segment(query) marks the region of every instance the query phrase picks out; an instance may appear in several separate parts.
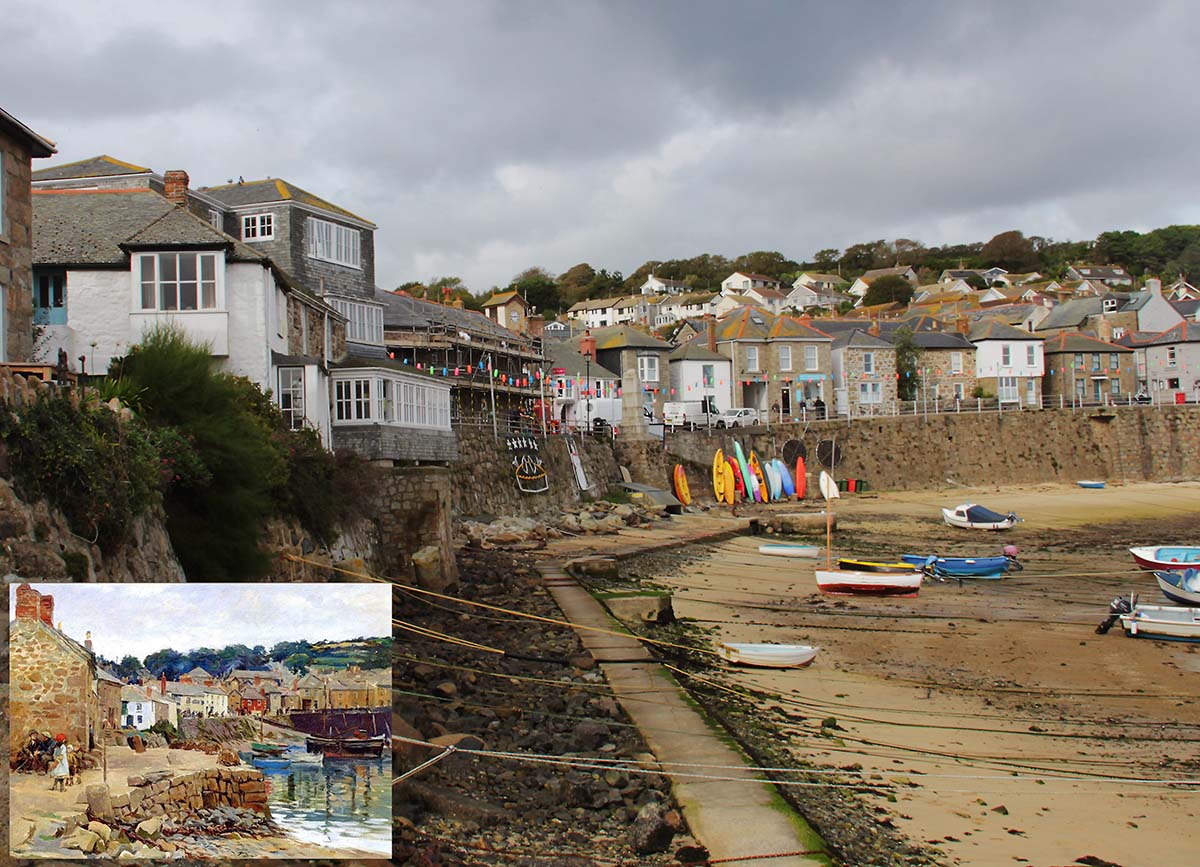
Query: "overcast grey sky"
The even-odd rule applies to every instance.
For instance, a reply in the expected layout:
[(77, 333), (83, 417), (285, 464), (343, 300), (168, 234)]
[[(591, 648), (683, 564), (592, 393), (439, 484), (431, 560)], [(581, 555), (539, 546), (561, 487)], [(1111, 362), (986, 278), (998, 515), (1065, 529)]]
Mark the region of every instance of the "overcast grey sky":
[(1200, 222), (1200, 111), (1196, 111), (1200, 3), (1182, 2), (743, 2), (299, 2), (111, 3), (4, 0), (0, 105), (59, 145), (58, 163), (105, 153), (161, 171), (183, 167), (196, 186), (280, 176), (376, 222), (377, 280), (382, 287), (457, 274), (479, 292), (534, 264), (558, 274), (580, 261), (629, 273), (646, 260), (775, 248), (800, 261), (822, 248), (896, 236), (937, 243), (983, 240), (1011, 228), (1059, 239), (1085, 239), (1107, 229)]
[[(183, 584), (86, 584), (30, 583), (36, 591), (54, 596), (54, 620), (69, 637), (81, 642), (90, 630), (95, 652), (116, 662), (129, 653), (143, 660), (146, 655), (168, 647), (182, 652), (202, 647), (218, 649), (229, 644), (262, 645), (268, 648), (281, 641), (391, 636), (391, 598), (389, 585), (348, 583), (240, 584), (195, 583)], [(10, 586), (10, 619), (15, 616), (15, 584)]]

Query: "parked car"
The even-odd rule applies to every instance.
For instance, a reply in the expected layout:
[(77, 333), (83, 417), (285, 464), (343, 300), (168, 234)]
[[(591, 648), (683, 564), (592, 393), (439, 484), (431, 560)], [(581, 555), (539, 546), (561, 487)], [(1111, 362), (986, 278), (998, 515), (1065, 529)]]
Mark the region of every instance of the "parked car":
[(730, 428), (761, 424), (757, 410), (749, 408), (730, 408), (721, 413), (716, 423), (719, 428)]

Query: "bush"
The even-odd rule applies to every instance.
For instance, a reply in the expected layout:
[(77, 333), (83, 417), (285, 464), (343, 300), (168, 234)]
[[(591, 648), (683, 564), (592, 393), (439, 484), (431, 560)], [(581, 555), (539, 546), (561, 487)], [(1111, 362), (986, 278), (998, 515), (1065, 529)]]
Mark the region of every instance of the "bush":
[(169, 744), (174, 742), (180, 739), (180, 735), (175, 726), (168, 721), (164, 720), (160, 720), (151, 726), (148, 731), (160, 734), (164, 736)]
[(64, 514), (72, 531), (109, 553), (127, 540), (134, 519), (152, 505), (161, 501), (164, 485), (159, 473), (159, 457), (151, 432), (142, 423), (121, 424), (117, 416), (106, 408), (92, 409), (77, 408), (65, 397), (46, 398), (22, 409), (20, 413), (6, 412), (0, 416), (0, 436), (8, 447), (12, 475), (19, 493), (28, 501), (43, 498)]

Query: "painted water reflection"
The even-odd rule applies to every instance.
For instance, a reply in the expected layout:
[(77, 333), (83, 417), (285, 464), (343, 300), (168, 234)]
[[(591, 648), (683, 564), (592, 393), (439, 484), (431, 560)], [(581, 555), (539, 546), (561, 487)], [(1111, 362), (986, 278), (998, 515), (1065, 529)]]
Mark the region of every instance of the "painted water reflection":
[(390, 855), (392, 830), (391, 809), (390, 760), (386, 757), (375, 759), (327, 759), (321, 764), (294, 764), (283, 770), (263, 770), (267, 784), (268, 802), (274, 819), (296, 839), (325, 846), (361, 850)]

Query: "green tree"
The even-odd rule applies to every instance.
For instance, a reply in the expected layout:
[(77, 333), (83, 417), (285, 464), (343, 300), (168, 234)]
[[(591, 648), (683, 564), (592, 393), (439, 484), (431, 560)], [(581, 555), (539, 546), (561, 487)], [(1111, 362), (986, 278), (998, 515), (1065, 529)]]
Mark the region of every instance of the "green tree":
[(868, 288), (863, 298), (863, 307), (892, 302), (907, 304), (912, 298), (914, 289), (913, 285), (900, 275), (888, 274), (875, 279)]
[(815, 252), (813, 259), (813, 263), (816, 267), (827, 271), (835, 269), (838, 265), (841, 258), (841, 251), (835, 248), (828, 248)]
[(120, 678), (127, 681), (129, 678), (136, 677), (142, 666), (139, 660), (135, 657), (131, 655), (126, 655), (121, 660), (113, 669), (114, 673)]
[(1018, 230), (1011, 230), (995, 236), (985, 244), (980, 252), (980, 257), (986, 265), (1000, 267), (1015, 273), (1024, 273), (1034, 270), (1039, 262), (1039, 256), (1031, 241)]
[(985, 290), (989, 287), (986, 281), (980, 274), (972, 272), (962, 279), (972, 288), (981, 291)]
[(311, 665), (312, 661), (311, 654), (304, 652), (299, 652), (288, 655), (283, 661), (283, 664), (290, 670), (302, 675), (306, 673)]
[(539, 312), (558, 311), (562, 306), (558, 284), (546, 270), (540, 267), (531, 267), (517, 274), (504, 291), (516, 291), (533, 307)]
[[(761, 274), (776, 279), (781, 279), (783, 274), (793, 272), (799, 265), (777, 251), (755, 251), (744, 254), (733, 261), (730, 271), (738, 271)], [(725, 274), (721, 278), (729, 276)]]
[(1168, 281), (1173, 281), (1177, 276), (1181, 275), (1190, 282), (1200, 280), (1200, 239), (1193, 242), (1181, 252), (1179, 256), (1167, 263), (1162, 272), (1164, 277)]
[(917, 392), (919, 360), (922, 349), (915, 344), (913, 330), (906, 326), (897, 329), (892, 339), (895, 349), (895, 365), (898, 376), (897, 389), (899, 399), (905, 401), (914, 400)]
[(587, 263), (583, 262), (573, 266), (557, 278), (561, 303), (567, 307), (589, 297), (590, 292), (597, 273), (593, 267)]

